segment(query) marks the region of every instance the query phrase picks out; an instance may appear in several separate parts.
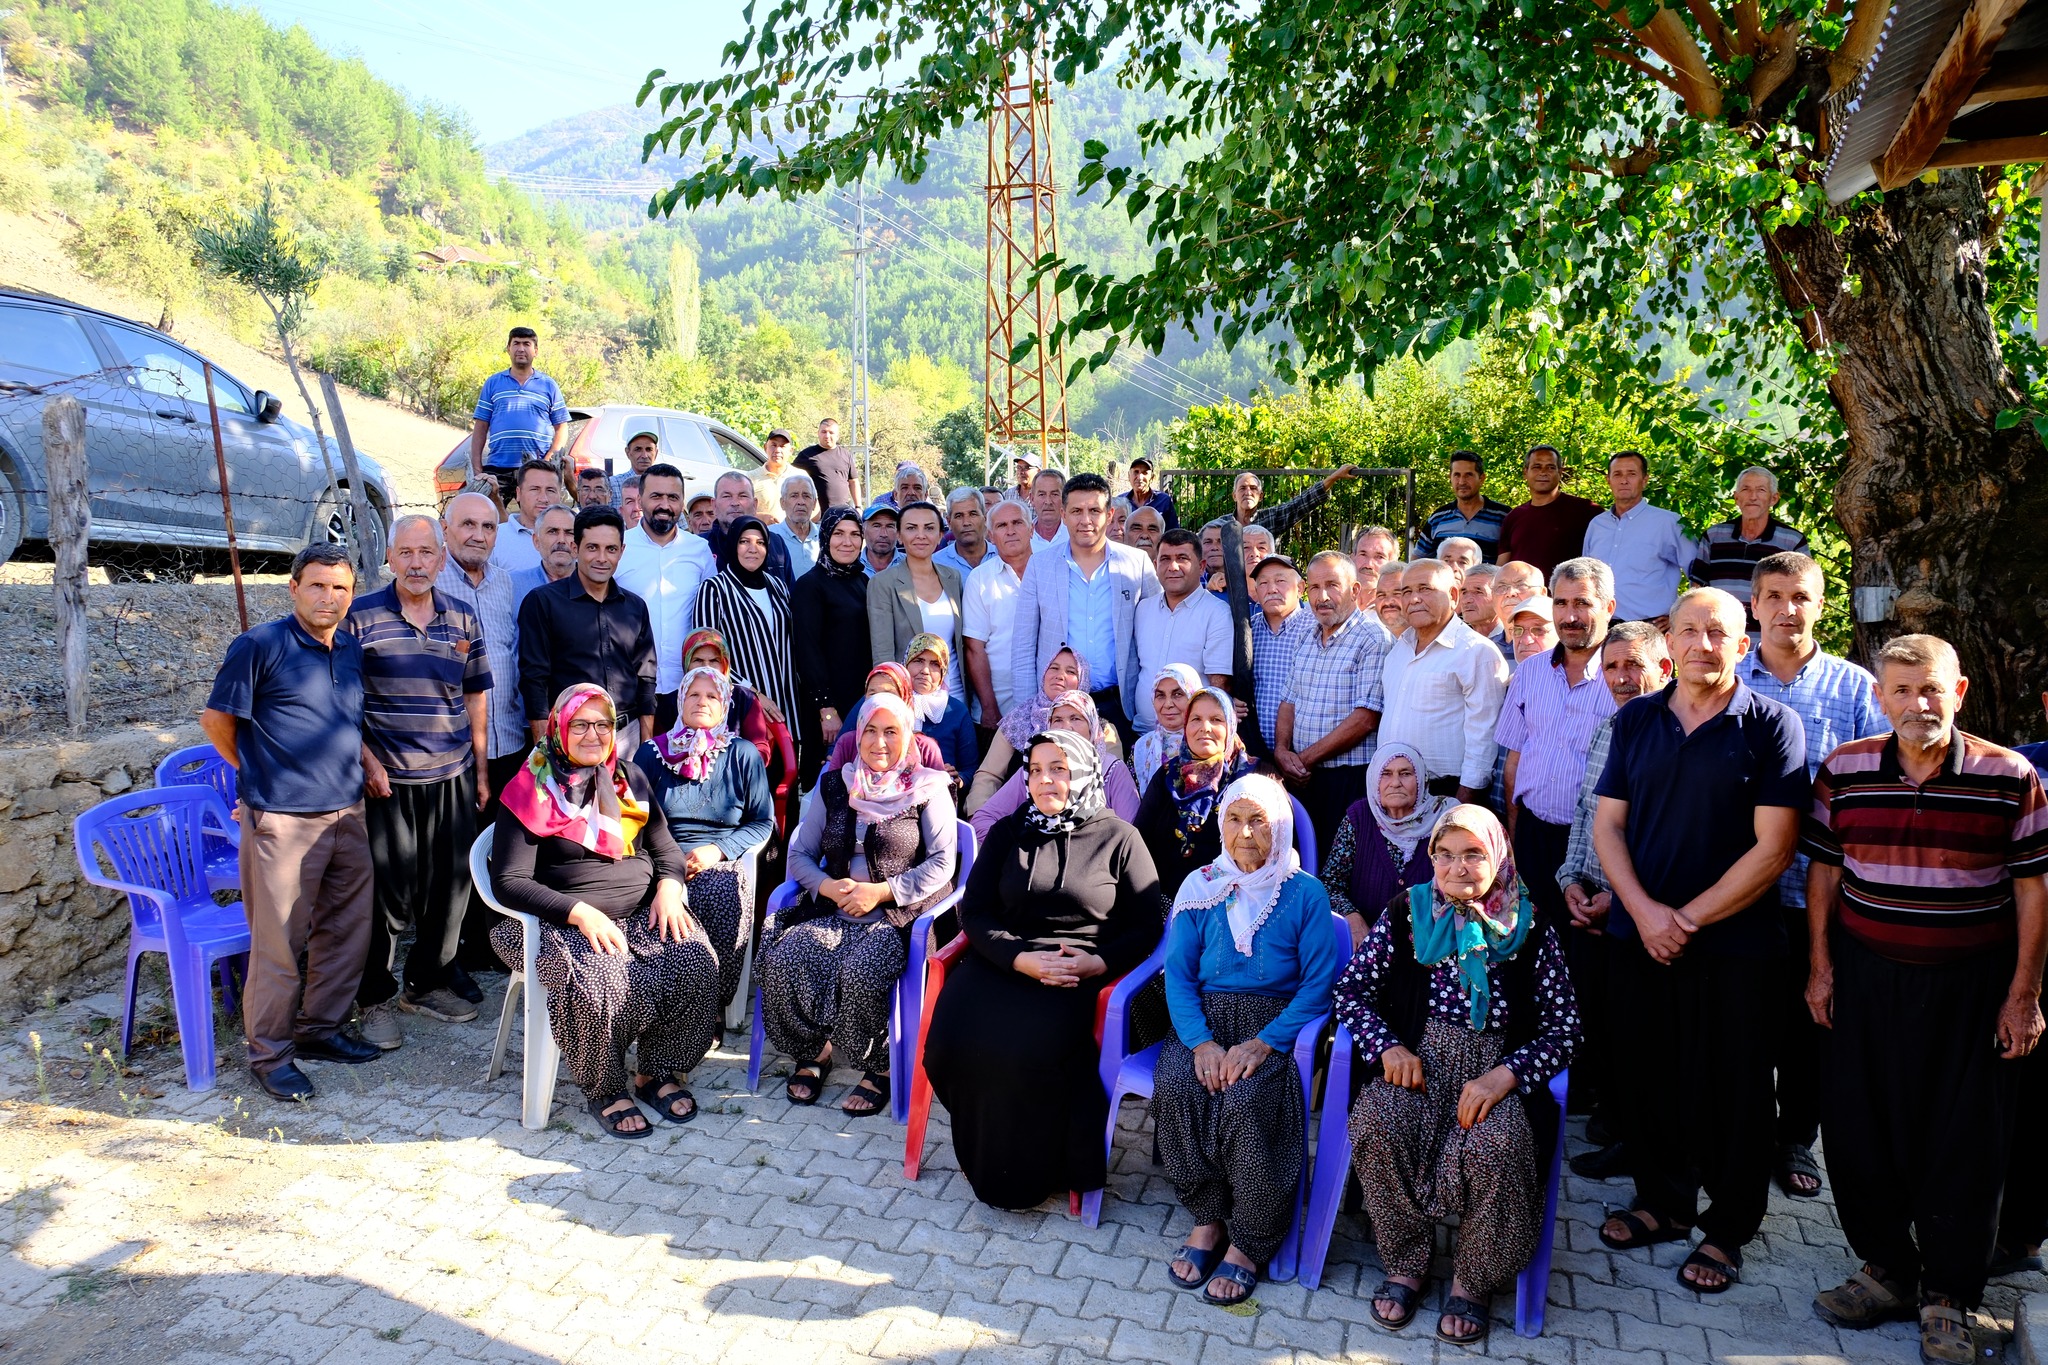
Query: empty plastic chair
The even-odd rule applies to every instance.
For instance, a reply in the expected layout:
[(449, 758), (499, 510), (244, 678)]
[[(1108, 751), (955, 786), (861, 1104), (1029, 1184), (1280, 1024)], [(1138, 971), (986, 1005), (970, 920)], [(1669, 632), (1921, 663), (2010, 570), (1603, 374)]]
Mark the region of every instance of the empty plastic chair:
[(210, 743), (177, 750), (161, 761), (155, 769), (155, 785), (160, 788), (181, 785), (207, 786), (219, 795), (229, 817), (222, 824), (209, 819), (205, 831), (206, 871), (212, 890), (239, 890), (239, 826), (234, 816), (238, 800), (238, 773)]
[(82, 876), (90, 883), (125, 893), (132, 914), (125, 980), (121, 1040), (124, 1057), (131, 1048), (138, 962), (144, 953), (163, 952), (168, 966), (188, 1085), (192, 1090), (211, 1090), (216, 1078), (212, 981), (216, 968), (229, 1011), (237, 1004), (236, 965), (245, 969), (251, 938), (242, 905), (216, 905), (206, 865), (205, 834), (228, 820), (219, 794), (210, 786), (193, 784), (136, 791), (111, 798), (80, 814), (74, 822), (75, 852)]
[(490, 908), (521, 923), (523, 944), (521, 965), (510, 973), (493, 1053), (485, 1081), (492, 1082), (502, 1073), (515, 1009), (524, 1004), (524, 1025), (522, 1071), (522, 1126), (533, 1131), (544, 1128), (550, 1115), (561, 1055), (553, 1039), (544, 990), (537, 985), (536, 970), (540, 921), (533, 915), (509, 908), (497, 898), (490, 874), (489, 861), (495, 830), (487, 826), (473, 843), (469, 857), (474, 888)]

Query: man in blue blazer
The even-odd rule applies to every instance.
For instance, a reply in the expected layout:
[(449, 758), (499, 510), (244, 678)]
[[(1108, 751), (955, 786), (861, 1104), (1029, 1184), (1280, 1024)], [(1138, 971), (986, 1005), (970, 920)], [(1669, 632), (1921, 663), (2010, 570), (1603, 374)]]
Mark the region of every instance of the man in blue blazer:
[(1110, 486), (1102, 476), (1085, 472), (1067, 479), (1063, 489), (1063, 518), (1069, 542), (1033, 555), (1018, 587), (1010, 661), (1016, 698), (1036, 698), (1045, 667), (1062, 647), (1071, 648), (1086, 662), (1094, 701), (1104, 721), (1116, 724), (1119, 741), (1127, 745), (1133, 737), (1129, 716), (1135, 713), (1138, 689), (1148, 681), (1139, 678), (1134, 622), (1138, 601), (1162, 592), (1152, 561), (1141, 551), (1108, 539)]

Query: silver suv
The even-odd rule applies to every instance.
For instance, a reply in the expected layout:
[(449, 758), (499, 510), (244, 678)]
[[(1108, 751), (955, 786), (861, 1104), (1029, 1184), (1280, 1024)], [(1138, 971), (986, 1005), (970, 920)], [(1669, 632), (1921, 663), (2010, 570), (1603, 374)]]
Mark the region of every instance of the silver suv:
[[(148, 326), (72, 303), (19, 290), (0, 290), (0, 563), (48, 535), (48, 499), (42, 447), (42, 413), (46, 399), (63, 393), (85, 406), (92, 545), (116, 547), (111, 555), (93, 555), (120, 575), (140, 563), (187, 575), (208, 550), (225, 549), (227, 541), (201, 357)], [(314, 541), (344, 542), (352, 519), (346, 476), (334, 451), (336, 487), (312, 430), (282, 417), (280, 399), (247, 386), (216, 365), (213, 374), (238, 542), (245, 551), (286, 556)], [(358, 457), (375, 523), (367, 528), (373, 560), (383, 557), (394, 505), (386, 477), (373, 460)]]

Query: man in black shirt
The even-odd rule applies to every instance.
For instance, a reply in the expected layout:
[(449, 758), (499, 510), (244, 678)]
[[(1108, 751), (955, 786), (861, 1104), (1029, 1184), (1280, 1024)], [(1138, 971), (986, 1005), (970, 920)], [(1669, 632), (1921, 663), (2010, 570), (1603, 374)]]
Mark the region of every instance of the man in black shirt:
[(821, 517), (824, 510), (834, 507), (859, 508), (858, 478), (851, 451), (837, 446), (839, 427), (836, 419), (828, 417), (820, 422), (818, 429), (818, 443), (804, 448), (795, 456), (794, 463), (797, 468), (810, 475), (817, 489)]
[(603, 687), (613, 696), (621, 722), (619, 744), (622, 755), (635, 751), (640, 737), (652, 734), (657, 668), (651, 620), (644, 599), (612, 582), (623, 548), (623, 519), (615, 508), (600, 506), (581, 509), (575, 518), (576, 572), (530, 591), (520, 604), (518, 632), (522, 704), (536, 742), (543, 737), (553, 699), (572, 683), (591, 682)]

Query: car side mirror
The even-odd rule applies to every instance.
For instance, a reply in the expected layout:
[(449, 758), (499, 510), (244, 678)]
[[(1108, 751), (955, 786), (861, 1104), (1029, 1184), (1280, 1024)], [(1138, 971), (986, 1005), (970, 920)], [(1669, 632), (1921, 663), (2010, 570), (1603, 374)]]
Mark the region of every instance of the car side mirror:
[(278, 397), (260, 389), (254, 396), (257, 420), (262, 423), (275, 423), (281, 415), (282, 403)]

